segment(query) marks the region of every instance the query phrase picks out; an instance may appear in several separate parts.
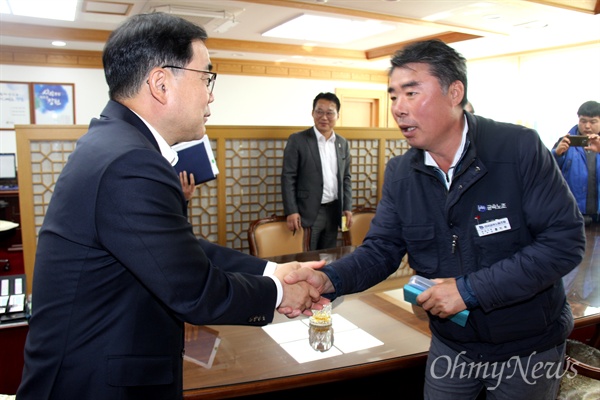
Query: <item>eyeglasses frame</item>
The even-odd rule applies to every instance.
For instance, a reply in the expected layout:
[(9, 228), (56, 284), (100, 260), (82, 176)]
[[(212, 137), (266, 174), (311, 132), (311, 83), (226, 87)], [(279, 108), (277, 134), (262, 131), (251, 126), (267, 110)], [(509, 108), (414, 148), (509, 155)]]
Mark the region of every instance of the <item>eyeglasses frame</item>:
[(338, 112), (336, 111), (331, 112), (333, 111), (331, 110), (325, 111), (318, 109), (314, 109), (313, 112), (318, 118), (321, 118), (323, 116), (327, 116), (328, 119), (332, 119), (337, 116)]
[[(215, 82), (217, 77), (217, 73), (210, 71), (203, 70), (199, 70), (188, 68), (170, 65), (165, 65), (161, 67), (164, 68), (171, 68), (175, 69), (191, 71), (195, 72), (208, 74), (209, 76), (210, 77), (206, 78), (207, 83), (206, 85), (209, 90), (209, 94), (212, 94), (214, 87)], [(204, 80), (206, 79), (201, 79)]]

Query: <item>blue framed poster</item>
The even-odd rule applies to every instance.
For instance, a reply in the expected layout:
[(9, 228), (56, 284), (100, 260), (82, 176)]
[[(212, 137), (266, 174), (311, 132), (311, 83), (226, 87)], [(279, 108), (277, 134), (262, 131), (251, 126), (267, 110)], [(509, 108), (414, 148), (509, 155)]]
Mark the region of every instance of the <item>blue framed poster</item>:
[(74, 88), (74, 84), (56, 83), (33, 83), (34, 124), (75, 124), (75, 111)]

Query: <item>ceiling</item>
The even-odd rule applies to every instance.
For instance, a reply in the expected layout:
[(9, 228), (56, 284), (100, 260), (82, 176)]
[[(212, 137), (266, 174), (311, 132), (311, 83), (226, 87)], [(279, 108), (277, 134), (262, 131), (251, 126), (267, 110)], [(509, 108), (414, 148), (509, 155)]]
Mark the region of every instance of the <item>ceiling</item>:
[[(383, 70), (388, 67), (390, 54), (406, 44), (420, 39), (437, 37), (450, 44), (468, 59), (475, 59), (558, 47), (600, 42), (600, 0), (550, 0), (546, 1), (500, 0), (475, 1), (425, 0), (249, 0), (245, 1), (119, 0), (79, 0), (77, 16), (74, 22), (55, 21), (0, 14), (0, 43), (3, 47), (52, 48), (51, 40), (62, 40), (68, 43), (62, 50), (101, 51), (110, 32), (130, 15), (151, 12), (157, 8), (169, 6), (171, 11), (205, 27), (209, 35), (208, 45), (212, 59), (253, 60), (267, 62), (321, 65), (325, 66)], [(367, 38), (340, 44), (262, 37), (261, 33), (302, 14), (342, 17), (357, 20), (371, 19), (384, 21), (394, 26), (394, 30)], [(205, 12), (221, 14), (226, 17), (183, 15), (181, 8), (187, 13)], [(219, 32), (219, 26), (229, 20), (238, 23), (223, 32)]]

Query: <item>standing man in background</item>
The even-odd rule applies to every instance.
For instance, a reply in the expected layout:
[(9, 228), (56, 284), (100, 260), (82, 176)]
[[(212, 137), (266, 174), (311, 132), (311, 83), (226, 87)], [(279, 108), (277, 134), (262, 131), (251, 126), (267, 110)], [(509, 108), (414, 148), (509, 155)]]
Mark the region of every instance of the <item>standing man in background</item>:
[(300, 263), (274, 264), (196, 237), (187, 219), (187, 204), (180, 179), (172, 166), (177, 160), (172, 144), (202, 138), (205, 133), (216, 78), (205, 43), (207, 35), (204, 29), (183, 19), (163, 13), (137, 14), (111, 33), (103, 51), (103, 63), (110, 99), (99, 118), (91, 120), (88, 132), (80, 138), (59, 177), (39, 234), (33, 281), (33, 309), (26, 342), (23, 378), (17, 393), (19, 400), (121, 399), (149, 400), (182, 399), (183, 382), (184, 323), (263, 326), (273, 320), (275, 309), (296, 314), (313, 307), (321, 296), (305, 283), (298, 285), (283, 283), (283, 277), (292, 270), (301, 267)]
[(338, 231), (342, 224), (342, 216), (346, 216), (345, 223), (348, 229), (352, 224), (352, 194), (350, 168), (351, 160), (348, 140), (334, 133), (334, 128), (339, 117), (340, 101), (334, 93), (318, 93), (313, 102), (312, 114), (315, 126), (306, 130), (292, 134), (288, 139), (284, 153), (281, 181), (284, 212), (287, 217), (288, 229), (295, 232), (301, 227), (311, 227), (310, 250), (332, 248), (337, 246)]
[[(578, 124), (572, 127), (570, 131), (555, 144), (552, 151), (560, 169), (574, 196), (587, 224), (600, 222), (600, 103), (593, 101), (587, 101), (580, 106), (577, 113), (578, 117)], [(571, 146), (570, 135), (587, 135), (589, 142), (588, 146)]]

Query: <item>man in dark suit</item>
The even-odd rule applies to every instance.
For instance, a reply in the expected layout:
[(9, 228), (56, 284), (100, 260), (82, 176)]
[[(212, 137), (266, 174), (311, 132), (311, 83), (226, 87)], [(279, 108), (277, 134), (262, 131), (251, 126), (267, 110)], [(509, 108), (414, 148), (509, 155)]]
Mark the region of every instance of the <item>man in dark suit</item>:
[(306, 284), (288, 286), (282, 278), (301, 264), (295, 263), (278, 265), (196, 238), (187, 219), (186, 199), (174, 167), (178, 157), (171, 147), (174, 143), (203, 138), (216, 75), (212, 71), (204, 29), (180, 18), (160, 13), (134, 16), (111, 34), (104, 50), (103, 59), (110, 100), (98, 119), (93, 119), (87, 132), (78, 142), (58, 180), (39, 235), (33, 282), (33, 311), (26, 345), (23, 378), (17, 396), (20, 400), (77, 399), (181, 399), (184, 343), (184, 324), (239, 324), (261, 326), (272, 321), (276, 306), (283, 313), (298, 314), (316, 305), (320, 295)]
[(351, 160), (348, 142), (345, 138), (335, 134), (334, 127), (339, 117), (340, 101), (334, 93), (319, 93), (313, 101), (312, 115), (314, 120), (314, 127), (292, 134), (288, 139), (284, 152), (281, 180), (283, 204), (289, 230), (295, 231), (303, 227), (311, 227), (311, 250), (337, 247), (338, 229), (343, 225), (342, 216), (346, 217), (345, 225), (348, 229), (352, 224), (352, 194), (350, 168)]

